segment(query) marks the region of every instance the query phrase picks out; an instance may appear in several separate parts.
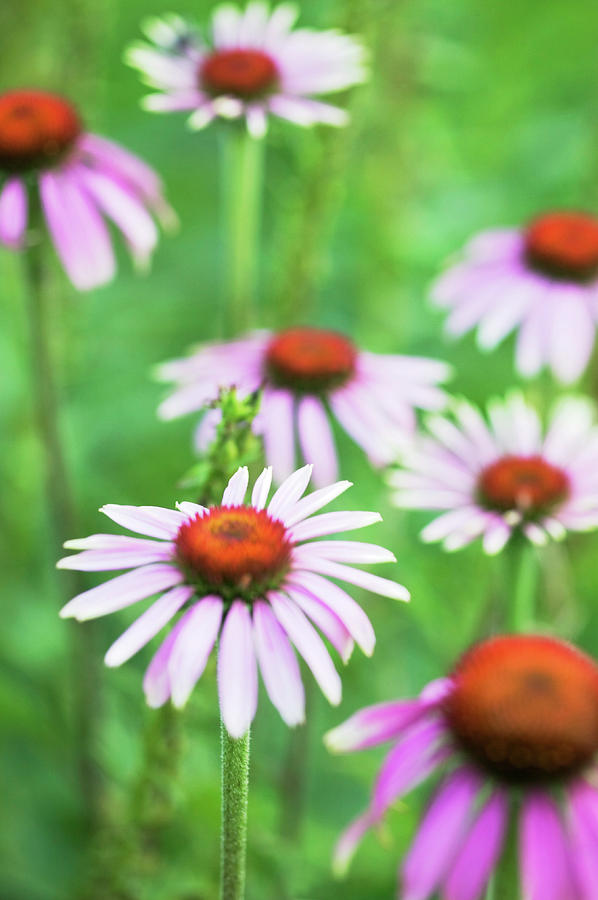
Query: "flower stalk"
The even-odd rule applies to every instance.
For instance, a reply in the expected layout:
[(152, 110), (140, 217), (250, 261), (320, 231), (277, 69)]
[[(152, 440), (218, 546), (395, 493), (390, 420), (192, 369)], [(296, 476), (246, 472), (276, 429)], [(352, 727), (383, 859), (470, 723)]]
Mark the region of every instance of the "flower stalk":
[(538, 574), (538, 567), (535, 549), (523, 536), (515, 535), (507, 549), (507, 563), (509, 570), (507, 581), (509, 594), (507, 611), (508, 627), (512, 633), (523, 633), (534, 626), (536, 618), (535, 602)]
[(221, 722), (222, 815), (220, 900), (243, 900), (245, 893), (249, 771), (250, 743), (250, 735), (249, 730), (242, 738), (234, 738), (230, 736), (224, 724)]
[(230, 122), (223, 135), (221, 168), (224, 233), (223, 273), (224, 299), (224, 318), (223, 329), (226, 337), (232, 337), (247, 329), (255, 326), (257, 315), (255, 299), (258, 269), (263, 184), (264, 140), (251, 136), (244, 125)]
[[(25, 280), (28, 294), (32, 385), (38, 434), (44, 457), (46, 495), (50, 525), (57, 551), (74, 532), (75, 514), (67, 463), (59, 428), (59, 403), (53, 362), (50, 347), (50, 313), (43, 240), (36, 228), (32, 233), (31, 244), (23, 255)], [(97, 768), (93, 758), (94, 716), (98, 707), (98, 680), (94, 654), (90, 645), (93, 641), (92, 625), (82, 629), (73, 627), (71, 631), (71, 650), (75, 689), (73, 701), (75, 713), (75, 738), (80, 791), (88, 826), (92, 829), (97, 823), (99, 785)], [(81, 576), (73, 571), (65, 588), (68, 595), (82, 591)]]

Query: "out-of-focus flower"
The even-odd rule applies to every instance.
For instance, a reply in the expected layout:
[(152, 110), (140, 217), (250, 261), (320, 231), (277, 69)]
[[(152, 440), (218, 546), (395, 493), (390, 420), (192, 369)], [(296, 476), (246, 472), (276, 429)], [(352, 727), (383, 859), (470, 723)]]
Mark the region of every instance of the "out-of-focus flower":
[(596, 787), (596, 755), (598, 751), (598, 665), (570, 644), (547, 637), (518, 635), (493, 638), (472, 648), (459, 662), (449, 677), (429, 684), (417, 699), (384, 703), (361, 710), (325, 737), (329, 748), (336, 752), (353, 751), (396, 740), (379, 773), (369, 809), (349, 826), (337, 845), (335, 860), (342, 871), (367, 829), (378, 824), (390, 806), (424, 780), (441, 770), (442, 780), (401, 868), (401, 900), (426, 900), (437, 893), (445, 900), (479, 900), (502, 855), (510, 813), (518, 820), (521, 893), (528, 900), (593, 900), (598, 894), (598, 791)]
[(311, 465), (294, 472), (277, 490), (266, 507), (273, 472), (266, 468), (254, 484), (250, 505), (244, 503), (248, 485), (248, 469), (242, 466), (228, 482), (221, 505), (206, 508), (190, 502), (179, 503), (177, 511), (155, 507), (105, 506), (100, 510), (120, 525), (154, 540), (102, 534), (67, 542), (66, 547), (83, 551), (58, 562), (60, 568), (90, 571), (133, 569), (73, 598), (60, 613), (85, 621), (115, 611), (156, 594), (161, 595), (108, 650), (105, 663), (114, 667), (128, 660), (180, 612), (184, 611), (153, 657), (143, 681), (148, 704), (158, 707), (171, 698), (175, 706), (183, 706), (203, 672), (214, 645), (218, 639), (218, 677), (221, 715), (230, 734), (237, 738), (246, 732), (256, 712), (258, 691), (257, 672), (258, 663), (269, 697), (288, 725), (300, 724), (304, 717), (304, 691), (292, 643), (308, 665), (326, 697), (334, 705), (341, 701), (341, 682), (315, 624), (346, 661), (356, 643), (370, 656), (376, 642), (371, 624), (360, 606), (329, 578), (340, 579), (373, 592), (400, 600), (409, 600), (407, 589), (392, 581), (352, 567), (356, 564), (394, 561), (394, 555), (380, 546), (358, 542), (310, 540), (341, 531), (360, 528), (380, 520), (379, 514), (370, 512), (336, 512), (313, 515), (351, 485), (342, 481), (303, 497), (311, 475)]
[(144, 32), (152, 44), (140, 43), (128, 48), (126, 60), (141, 72), (147, 84), (161, 91), (144, 98), (145, 108), (154, 111), (194, 110), (189, 121), (192, 128), (202, 128), (216, 117), (235, 118), (245, 117), (248, 129), (254, 137), (261, 137), (266, 132), (268, 115), (275, 115), (303, 126), (320, 122), (337, 126), (346, 124), (348, 117), (344, 110), (313, 98), (318, 95), (341, 91), (365, 79), (364, 49), (358, 41), (335, 30), (319, 32), (307, 29), (292, 30), (299, 11), (294, 5), (281, 4), (271, 11), (265, 3), (251, 2), (244, 10), (227, 3), (215, 8), (206, 42), (193, 26), (176, 16), (147, 21)]
[(538, 414), (519, 393), (512, 393), (503, 401), (494, 401), (488, 405), (488, 423), (475, 408), (465, 401), (454, 401), (454, 420), (439, 416), (430, 418), (427, 424), (431, 436), (421, 436), (404, 455), (404, 468), (389, 474), (395, 505), (407, 508), (446, 510), (423, 530), (422, 538), (427, 541), (442, 541), (446, 550), (458, 549), (482, 536), (484, 549), (489, 554), (498, 553), (515, 532), (522, 533), (535, 544), (545, 544), (549, 537), (560, 540), (568, 530), (579, 531), (598, 528), (598, 429), (594, 423), (592, 405), (584, 398), (565, 397), (556, 404), (544, 436)]
[(105, 217), (121, 231), (136, 262), (142, 265), (147, 263), (159, 237), (151, 212), (168, 225), (174, 220), (174, 214), (164, 200), (161, 183), (154, 171), (138, 158), (111, 141), (85, 132), (76, 109), (63, 97), (36, 90), (12, 90), (0, 94), (0, 243), (19, 250), (25, 246), (28, 226), (40, 225), (39, 209), (43, 215), (57, 252), (69, 278), (78, 289), (87, 290), (109, 281), (115, 273), (115, 259)]
[(570, 383), (580, 376), (586, 367), (594, 345), (596, 322), (598, 318), (598, 218), (587, 213), (560, 211), (543, 214), (521, 229), (499, 229), (483, 232), (471, 240), (465, 248), (462, 260), (445, 272), (434, 285), (432, 294), (437, 304), (450, 310), (446, 325), (447, 333), (459, 337), (477, 325), (477, 341), (482, 349), (491, 350), (510, 332), (517, 328), (516, 363), (518, 371), (526, 377), (535, 375), (547, 364), (561, 382)]
[[(314, 463), (314, 481), (318, 486), (336, 479), (338, 470), (337, 456), (328, 416), (329, 412), (366, 453), (373, 464), (381, 466), (394, 461), (413, 436), (416, 424), (415, 407), (436, 411), (445, 405), (445, 394), (437, 385), (449, 376), (449, 366), (439, 361), (416, 357), (375, 354), (360, 350), (346, 337), (335, 332), (311, 328), (294, 328), (275, 334), (261, 332), (230, 343), (206, 345), (187, 358), (166, 363), (159, 368), (159, 377), (177, 382), (177, 390), (160, 405), (159, 413), (162, 418), (169, 419), (200, 409), (217, 395), (219, 386), (234, 384), (242, 397), (264, 384), (261, 412), (255, 422), (256, 431), (264, 436), (267, 462), (273, 466), (275, 479), (279, 482), (294, 470), (296, 436), (305, 461)], [(203, 450), (211, 438), (219, 413), (210, 411), (204, 415), (196, 434), (197, 448)]]

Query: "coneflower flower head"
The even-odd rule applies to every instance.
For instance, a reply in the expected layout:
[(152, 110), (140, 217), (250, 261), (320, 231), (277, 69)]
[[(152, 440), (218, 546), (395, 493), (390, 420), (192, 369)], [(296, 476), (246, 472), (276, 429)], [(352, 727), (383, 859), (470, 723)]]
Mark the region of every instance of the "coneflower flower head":
[(145, 108), (155, 111), (193, 111), (189, 121), (192, 128), (202, 128), (217, 117), (246, 119), (248, 129), (256, 138), (264, 135), (270, 114), (307, 127), (318, 122), (339, 126), (347, 122), (347, 113), (340, 108), (318, 100), (313, 96), (340, 91), (366, 79), (363, 47), (357, 40), (334, 30), (293, 29), (299, 10), (292, 4), (282, 4), (270, 10), (266, 3), (250, 2), (244, 10), (228, 3), (216, 6), (204, 40), (199, 29), (177, 16), (149, 20), (143, 27), (150, 44), (141, 42), (128, 48), (126, 60), (141, 72), (147, 84), (161, 91), (145, 98)]
[(114, 275), (115, 259), (105, 217), (122, 232), (136, 262), (146, 265), (158, 240), (158, 232), (151, 213), (167, 224), (174, 222), (174, 214), (165, 202), (159, 178), (146, 164), (116, 144), (86, 132), (78, 112), (70, 102), (61, 96), (37, 90), (12, 90), (0, 94), (0, 242), (14, 249), (24, 248), (29, 225), (39, 227), (36, 210), (40, 208), (59, 257), (70, 279), (78, 289), (87, 290), (109, 281)]
[[(314, 481), (319, 486), (338, 477), (338, 461), (330, 420), (334, 419), (365, 452), (373, 465), (382, 466), (395, 461), (412, 439), (416, 425), (416, 409), (439, 410), (445, 405), (446, 395), (439, 385), (450, 375), (449, 367), (441, 361), (411, 356), (375, 354), (359, 349), (347, 336), (330, 330), (308, 327), (296, 327), (275, 333), (259, 332), (229, 343), (204, 345), (189, 357), (164, 363), (157, 372), (161, 379), (174, 382), (177, 388), (159, 407), (159, 416), (168, 419), (201, 409), (216, 396), (221, 385), (234, 384), (242, 397), (263, 386), (261, 411), (255, 421), (255, 432), (263, 435), (267, 460), (273, 467), (275, 480), (279, 481), (288, 476), (295, 466), (297, 443), (305, 461), (314, 464)], [(202, 452), (211, 439), (220, 413), (216, 410), (205, 413), (196, 432), (196, 447)]]
[(542, 213), (521, 229), (496, 229), (480, 233), (466, 244), (461, 260), (447, 270), (433, 286), (432, 295), (438, 305), (449, 310), (445, 328), (452, 336), (460, 336), (477, 326), (477, 341), (482, 349), (491, 350), (513, 330), (517, 330), (516, 349), (516, 367), (526, 377), (535, 376), (546, 364), (561, 382), (572, 383), (583, 373), (592, 352), (598, 315), (598, 218), (589, 213), (567, 210)]
[(505, 635), (475, 645), (460, 659), (450, 676), (428, 685), (418, 699), (385, 703), (362, 710), (326, 736), (331, 750), (342, 753), (396, 740), (379, 774), (369, 809), (347, 828), (336, 848), (336, 865), (344, 868), (367, 829), (377, 824), (391, 805), (432, 774), (441, 773), (441, 782), (401, 868), (402, 900), (426, 900), (436, 893), (445, 900), (479, 900), (502, 856), (510, 815), (518, 819), (519, 863), (522, 894), (530, 900), (593, 900), (598, 890), (598, 792), (596, 782), (598, 743), (598, 668), (595, 661), (568, 643), (538, 635)]
[(410, 599), (406, 589), (392, 581), (354, 568), (355, 564), (394, 561), (394, 555), (380, 546), (358, 542), (312, 540), (340, 531), (364, 527), (381, 519), (376, 512), (336, 512), (312, 515), (351, 486), (342, 481), (303, 497), (312, 473), (309, 465), (290, 475), (267, 503), (272, 479), (271, 469), (265, 469), (253, 486), (250, 503), (245, 503), (249, 473), (244, 466), (231, 478), (219, 505), (207, 508), (191, 502), (180, 502), (176, 511), (156, 507), (104, 506), (101, 511), (118, 523), (146, 538), (99, 534), (64, 545), (83, 552), (60, 560), (59, 568), (95, 571), (133, 569), (72, 599), (60, 614), (85, 620), (113, 612), (154, 595), (161, 594), (107, 651), (106, 663), (114, 667), (129, 659), (181, 612), (147, 669), (143, 685), (149, 705), (160, 706), (170, 698), (176, 706), (183, 706), (205, 668), (214, 645), (218, 639), (218, 677), (221, 713), (228, 731), (237, 738), (246, 732), (257, 710), (258, 664), (270, 699), (290, 726), (304, 719), (304, 691), (293, 646), (305, 660), (331, 704), (341, 702), (341, 682), (317, 627), (346, 662), (356, 642), (368, 656), (373, 652), (375, 638), (371, 624), (360, 606), (330, 578), (339, 579), (379, 594), (401, 600)]

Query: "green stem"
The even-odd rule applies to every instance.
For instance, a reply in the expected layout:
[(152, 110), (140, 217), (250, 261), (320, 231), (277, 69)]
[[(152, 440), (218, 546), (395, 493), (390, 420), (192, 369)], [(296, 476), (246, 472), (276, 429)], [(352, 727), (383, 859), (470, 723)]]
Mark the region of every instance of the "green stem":
[(231, 738), (222, 722), (221, 727), (222, 798), (221, 871), (220, 900), (243, 900), (245, 891), (249, 765), (250, 737), (249, 731), (240, 739)]
[(222, 152), (222, 184), (224, 211), (224, 305), (224, 330), (227, 337), (234, 336), (254, 325), (256, 316), (255, 303), (261, 218), (264, 148), (264, 140), (251, 137), (244, 125), (236, 123), (227, 123)]
[(508, 549), (508, 562), (510, 569), (508, 608), (507, 612), (509, 628), (514, 633), (524, 632), (534, 626), (536, 617), (535, 608), (535, 601), (538, 576), (538, 567), (535, 548), (522, 536), (513, 538), (511, 545)]
[[(75, 516), (67, 464), (59, 429), (59, 405), (50, 346), (50, 319), (43, 244), (38, 242), (31, 245), (24, 255), (24, 275), (28, 289), (32, 376), (32, 389), (36, 412), (37, 427), (44, 456), (47, 501), (55, 558), (61, 553), (62, 543), (75, 535)], [(92, 753), (94, 721), (98, 706), (98, 681), (93, 646), (93, 627), (89, 622), (82, 626), (72, 622), (71, 635), (75, 721), (75, 737), (81, 796), (89, 825), (94, 826), (97, 822), (99, 777)], [(79, 573), (72, 572), (62, 578), (68, 599), (83, 590)]]

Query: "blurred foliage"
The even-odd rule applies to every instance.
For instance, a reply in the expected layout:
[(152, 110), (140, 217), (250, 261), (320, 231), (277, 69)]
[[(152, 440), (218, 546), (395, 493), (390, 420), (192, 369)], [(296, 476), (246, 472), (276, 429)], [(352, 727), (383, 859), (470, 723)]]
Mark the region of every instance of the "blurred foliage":
[[(261, 264), (261, 325), (298, 320), (344, 329), (369, 350), (416, 353), (446, 358), (455, 366), (454, 390), (479, 402), (514, 383), (512, 342), (483, 357), (471, 337), (449, 344), (441, 338), (441, 316), (427, 305), (427, 287), (443, 261), (477, 228), (519, 222), (540, 209), (562, 205), (595, 207), (598, 184), (597, 6), (592, 0), (481, 4), (474, 0), (304, 0), (301, 21), (318, 27), (338, 26), (365, 34), (374, 77), (349, 97), (354, 122), (348, 130), (303, 130), (274, 121), (268, 141), (264, 252)], [(214, 900), (218, 876), (219, 746), (214, 665), (208, 667), (158, 767), (169, 785), (150, 779), (155, 735), (172, 726), (144, 706), (141, 683), (150, 648), (119, 670), (102, 670), (95, 752), (103, 783), (105, 827), (89, 849), (76, 787), (72, 679), (66, 625), (57, 616), (65, 586), (55, 571), (30, 390), (27, 325), (19, 259), (4, 250), (0, 255), (1, 454), (0, 549), (4, 610), (0, 640), (1, 783), (0, 896), (5, 900)], [(162, 0), (6, 0), (0, 7), (0, 64), (4, 86), (35, 85), (65, 91), (81, 104), (89, 128), (117, 140), (149, 160), (162, 174), (182, 223), (179, 235), (162, 240), (150, 277), (136, 277), (123, 251), (118, 280), (89, 296), (75, 296), (56, 266), (53, 350), (60, 363), (64, 433), (75, 481), (81, 535), (104, 527), (95, 510), (105, 502), (169, 505), (183, 496), (177, 480), (192, 464), (192, 418), (164, 424), (154, 414), (163, 391), (148, 376), (154, 365), (217, 333), (221, 244), (217, 208), (217, 127), (196, 135), (186, 132), (183, 116), (149, 116), (137, 107), (143, 88), (122, 63), (123, 46), (137, 37), (140, 18), (165, 11)], [(367, 837), (344, 883), (333, 882), (328, 862), (338, 832), (364, 805), (382, 750), (336, 759), (325, 753), (320, 735), (361, 705), (415, 691), (446, 668), (473, 636), (490, 627), (503, 595), (500, 561), (487, 561), (476, 545), (450, 557), (416, 537), (427, 516), (390, 509), (382, 477), (368, 469), (360, 451), (339, 433), (343, 475), (356, 482), (343, 504), (381, 510), (385, 520), (365, 537), (395, 549), (400, 564), (384, 568), (413, 591), (410, 608), (374, 596), (361, 596), (379, 637), (373, 661), (356, 654), (344, 671), (344, 703), (334, 710), (314, 691), (304, 753), (308, 762), (304, 827), (293, 841), (280, 838), (279, 784), (288, 755), (288, 731), (263, 697), (254, 730), (250, 807), (249, 900), (386, 900), (394, 896), (396, 864), (412, 833), (426, 788), (395, 810), (380, 835)], [(596, 536), (587, 534), (545, 555), (543, 593), (545, 619), (590, 649), (598, 647)], [(127, 610), (99, 621), (92, 640), (97, 659), (136, 613)], [(178, 0), (176, 10), (202, 19), (211, 6), (205, 0)], [(527, 388), (542, 404), (556, 389), (547, 379)], [(170, 761), (179, 777), (168, 779)]]

